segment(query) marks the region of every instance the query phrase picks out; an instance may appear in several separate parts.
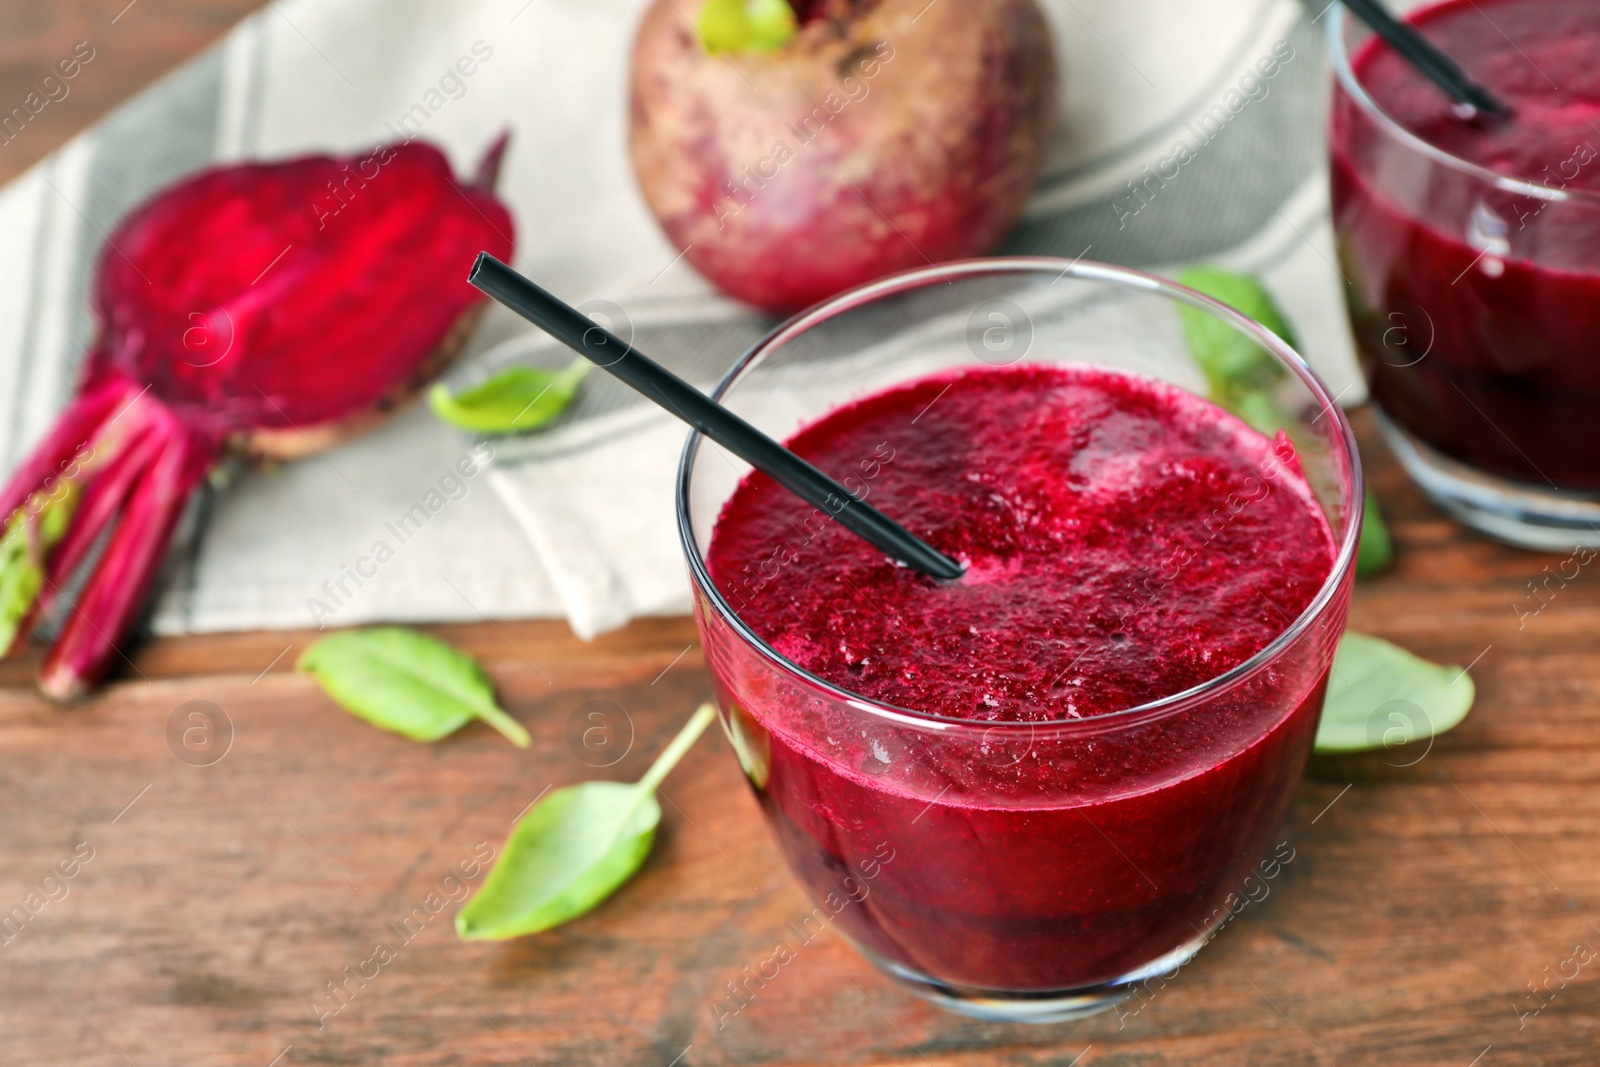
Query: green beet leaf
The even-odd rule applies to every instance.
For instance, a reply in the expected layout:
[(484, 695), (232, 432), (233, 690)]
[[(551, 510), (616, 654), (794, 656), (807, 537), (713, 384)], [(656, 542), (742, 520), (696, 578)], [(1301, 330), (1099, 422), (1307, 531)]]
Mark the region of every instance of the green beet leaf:
[(583, 914), (611, 895), (642, 866), (651, 849), (662, 811), (655, 796), (635, 784), (595, 781), (552, 791), (520, 820), (479, 892), (456, 915), (456, 930), (463, 939), (503, 939), (541, 932)]
[(1476, 689), (1469, 675), (1460, 667), (1434, 665), (1386, 641), (1359, 633), (1345, 632), (1337, 650), (1314, 748), (1320, 755), (1389, 748), (1433, 738), (1461, 723), (1472, 705)]
[[(1180, 305), (1180, 321), (1189, 350), (1207, 380), (1213, 400), (1232, 411), (1232, 401), (1249, 394), (1268, 391), (1287, 376), (1287, 372), (1270, 353), (1229, 324), (1200, 309)], [(1203, 293), (1260, 323), (1293, 347), (1294, 334), (1267, 290), (1254, 278), (1209, 267), (1194, 267), (1180, 273), (1178, 282)], [(1262, 432), (1275, 432), (1257, 425)]]
[(706, 0), (697, 19), (696, 26), (706, 51), (713, 53), (765, 52), (779, 48), (795, 35), (798, 29), (796, 17), (788, 0)]
[(334, 633), (317, 641), (298, 660), (297, 669), (313, 674), (327, 693), (346, 710), (372, 724), (424, 743), (449, 735), (473, 719), (481, 719), (520, 747), (527, 747), (531, 741), (525, 728), (496, 704), (492, 684), (474, 659), (441, 640), (397, 626)]
[(593, 364), (580, 357), (560, 371), (528, 367), (507, 368), (479, 384), (453, 395), (443, 382), (435, 384), (429, 395), (430, 407), (440, 419), (472, 432), (493, 435), (508, 434), (536, 429), (553, 420), (569, 406)]
[(78, 502), (80, 491), (76, 481), (60, 481), (53, 493), (36, 492), (10, 516), (0, 536), (0, 655), (15, 642), (20, 627), (32, 612), (44, 579), (44, 558), (60, 539)]
[[(1274, 437), (1280, 430), (1292, 433), (1298, 423), (1275, 400), (1271, 392), (1288, 374), (1266, 350), (1227, 324), (1196, 308), (1181, 306), (1179, 314), (1186, 345), (1206, 379), (1211, 400), (1263, 434)], [(1205, 294), (1262, 324), (1294, 348), (1295, 336), (1280, 308), (1258, 279), (1213, 267), (1199, 266), (1180, 272), (1178, 282)], [(1360, 534), (1356, 569), (1358, 577), (1368, 577), (1385, 569), (1392, 560), (1392, 543), (1375, 495), (1368, 489), (1365, 498), (1365, 515)]]
[(771, 761), (769, 732), (752, 716), (737, 704), (730, 704), (725, 721), (727, 735), (747, 776), (758, 789), (765, 789), (770, 779)]
[(1249, 426), (1271, 439), (1281, 431), (1288, 433), (1296, 430), (1298, 423), (1287, 414), (1267, 390), (1248, 390), (1235, 394), (1224, 406)]
[(481, 889), (456, 914), (457, 935), (468, 940), (499, 940), (541, 932), (576, 918), (604, 901), (639, 870), (649, 855), (661, 816), (655, 790), (705, 729), (716, 713), (709, 704), (701, 706), (637, 784), (595, 781), (555, 790), (535, 804), (517, 823)]
[(1358, 577), (1368, 577), (1385, 569), (1392, 562), (1393, 549), (1389, 532), (1381, 514), (1376, 496), (1369, 487), (1366, 493), (1364, 515), (1358, 546), (1356, 572)]

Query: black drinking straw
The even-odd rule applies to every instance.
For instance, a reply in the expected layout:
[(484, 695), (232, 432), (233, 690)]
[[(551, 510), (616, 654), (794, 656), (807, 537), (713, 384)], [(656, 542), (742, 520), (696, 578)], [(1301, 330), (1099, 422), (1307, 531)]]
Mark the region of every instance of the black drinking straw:
[(1510, 109), (1481, 86), (1470, 80), (1453, 60), (1430, 42), (1414, 27), (1397, 19), (1377, 0), (1342, 0), (1346, 7), (1393, 47), (1399, 55), (1451, 97), (1480, 111), (1503, 116), (1510, 114)]
[(893, 558), (934, 578), (952, 580), (963, 575), (964, 566), (940, 553), (875, 508), (853, 497), (844, 487), (764, 433), (499, 260), (485, 252), (479, 254), (468, 279), (470, 283), (691, 426), (773, 478), (781, 486), (838, 520), (841, 524)]

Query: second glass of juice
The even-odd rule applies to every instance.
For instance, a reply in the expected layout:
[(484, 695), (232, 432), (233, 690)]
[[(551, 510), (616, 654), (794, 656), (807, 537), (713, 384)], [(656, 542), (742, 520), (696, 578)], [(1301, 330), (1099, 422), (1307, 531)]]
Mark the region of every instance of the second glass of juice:
[(1506, 117), (1469, 115), (1336, 4), (1326, 23), (1335, 76), (1329, 134), (1332, 212), (1349, 317), (1363, 370), (1387, 440), (1418, 486), (1442, 509), (1483, 533), (1516, 545), (1550, 550), (1600, 544), (1600, 292), (1600, 7), (1591, 0), (1444, 0), (1415, 7), (1406, 18), (1509, 106)]
[[(816, 902), (789, 930), (842, 932), (867, 958), (918, 994), (962, 1013), (1007, 1020), (1058, 1021), (1110, 1007), (1138, 983), (1179, 969), (1225, 921), (1256, 865), (1288, 858), (1273, 837), (1305, 767), (1348, 603), (1362, 499), (1360, 468), (1349, 425), (1320, 380), (1270, 331), (1199, 295), (1134, 271), (1047, 259), (996, 259), (935, 267), (857, 289), (790, 321), (745, 356), (715, 391), (719, 400), (777, 438), (794, 440), (846, 486), (970, 564), (964, 583), (1009, 582), (1052, 567), (1077, 599), (1068, 618), (1052, 592), (950, 625), (905, 613), (893, 590), (922, 576), (888, 574), (884, 586), (859, 586), (888, 565), (849, 540), (818, 556), (832, 521), (818, 514), (764, 529), (739, 516), (749, 468), (695, 434), (687, 444), (679, 478), (679, 521), (696, 595), (696, 613), (725, 728), (786, 859)], [(1027, 485), (1066, 485), (1069, 497), (1153, 474), (1203, 494), (1214, 474), (1193, 456), (1168, 457), (1169, 437), (1225, 442), (1240, 425), (1203, 401), (1205, 382), (1185, 342), (1183, 311), (1216, 343), (1240, 342), (1275, 368), (1275, 437), (1239, 432), (1237, 463), (1305, 507), (1298, 527), (1263, 525), (1248, 492), (1202, 512), (1177, 489), (1144, 494), (1138, 506), (1101, 508), (1087, 533), (1075, 514), (1030, 518), (1042, 497)], [(961, 546), (909, 503), (913, 470), (944, 463), (931, 488), (955, 487), (1018, 531), (1011, 555), (991, 553), (1000, 528), (972, 531)], [(855, 426), (882, 415), (900, 429), (875, 446), (872, 428), (842, 456), (816, 453), (824, 416), (850, 405)], [(854, 631), (876, 634), (827, 677), (797, 660), (850, 645)], [(1045, 414), (1073, 423), (1082, 408), (1080, 451), (1065, 450)], [(1066, 529), (1060, 554), (1027, 540), (1028, 528)], [(1286, 611), (1278, 577), (1311, 574)], [(1246, 617), (1261, 635), (1259, 649), (1237, 650)], [(1124, 621), (1088, 632), (1114, 599)], [(953, 689), (940, 683), (941, 663), (968, 680)], [(820, 596), (839, 606), (808, 617), (806, 603)], [(967, 684), (1000, 663), (990, 688)], [(953, 592), (989, 604), (976, 584)], [(752, 555), (736, 575), (726, 556)], [(1191, 548), (1168, 552), (1171, 534)], [(1265, 574), (1259, 589), (1239, 575)], [(1120, 704), (1124, 692), (1154, 695)]]

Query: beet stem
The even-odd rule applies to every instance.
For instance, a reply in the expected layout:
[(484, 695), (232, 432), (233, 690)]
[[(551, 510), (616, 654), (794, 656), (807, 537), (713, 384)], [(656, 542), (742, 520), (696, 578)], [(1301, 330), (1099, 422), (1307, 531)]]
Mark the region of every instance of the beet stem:
[(503, 160), (510, 138), (510, 129), (501, 132), (486, 150), (470, 183), (473, 187), (492, 192), (497, 184)]
[(105, 673), (115, 655), (124, 655), (116, 644), (147, 596), (164, 560), (168, 541), (188, 499), (215, 459), (214, 448), (196, 438), (178, 431), (134, 486), (126, 507), (106, 549), (40, 669), (39, 688), (48, 697), (62, 702), (78, 698)]
[(25, 503), (32, 494), (45, 488), (50, 479), (60, 477), (89, 447), (90, 440), (115, 405), (125, 400), (134, 388), (124, 379), (114, 379), (74, 399), (58, 417), (51, 429), (19, 466), (0, 492), (0, 516), (9, 516)]
[[(173, 429), (156, 423), (146, 427), (100, 469), (86, 486), (67, 531), (49, 557), (45, 583), (34, 609), (35, 618), (42, 617), (50, 611), (75, 572), (95, 545), (101, 534), (115, 519), (136, 484), (150, 469), (161, 451), (172, 443)], [(26, 634), (25, 628), (18, 636), (19, 642)]]

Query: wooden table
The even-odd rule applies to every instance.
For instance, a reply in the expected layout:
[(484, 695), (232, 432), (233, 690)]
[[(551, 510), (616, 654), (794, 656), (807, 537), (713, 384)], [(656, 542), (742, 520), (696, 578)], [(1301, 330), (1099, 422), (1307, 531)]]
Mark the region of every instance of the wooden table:
[[(1589, 568), (1534, 600), (1528, 588), (1562, 560), (1491, 546), (1440, 517), (1406, 483), (1362, 419), (1366, 452), (1400, 549), (1395, 570), (1358, 588), (1352, 623), (1441, 662), (1472, 663), (1480, 698), (1471, 718), (1424, 753), (1414, 748), (1315, 762), (1283, 834), (1297, 852), (1269, 891), (1153, 998), (1078, 1024), (1027, 1028), (943, 1015), (888, 984), (831, 933), (809, 947), (721, 1030), (711, 1006), (810, 906), (782, 866), (724, 739), (711, 733), (666, 783), (664, 829), (645, 871), (602, 908), (560, 930), (506, 944), (463, 944), (451, 931), (453, 869), (502, 840), (515, 817), (547, 787), (596, 776), (635, 777), (710, 687), (689, 620), (649, 620), (586, 645), (551, 621), (436, 628), (483, 660), (510, 708), (535, 735), (528, 752), (477, 726), (430, 747), (378, 732), (337, 710), (291, 665), (310, 633), (243, 634), (155, 642), (92, 704), (62, 711), (33, 695), (28, 662), (0, 666), (0, 906), (44, 901), (24, 926), (0, 936), (0, 1062), (42, 1065), (595, 1064), (659, 1067), (717, 1064), (1296, 1065), (1592, 1065), (1600, 1039), (1600, 990), (1591, 946), (1600, 946), (1600, 708), (1600, 591)], [(117, 25), (144, 43), (121, 58), (108, 44), (77, 89), (104, 75), (100, 106), (199, 43), (250, 2), (144, 2)], [(0, 7), (0, 91), (15, 94), (17, 72), (122, 2)], [(603, 768), (568, 741), (575, 715), (607, 711), (620, 760)], [(192, 711), (227, 719), (206, 755), (182, 747)], [(43, 131), (0, 152), (0, 176), (46, 144)], [(374, 976), (370, 959), (379, 940), (395, 952)], [(71, 133), (64, 108), (51, 139)], [(64, 862), (74, 878), (44, 882)]]
[[(506, 944), (463, 944), (450, 928), (453, 903), (431, 915), (427, 895), (452, 891), (451, 868), (502, 841), (513, 819), (546, 787), (598, 776), (635, 777), (709, 688), (689, 620), (650, 620), (586, 645), (551, 621), (437, 628), (483, 660), (510, 708), (534, 733), (533, 749), (519, 752), (484, 726), (429, 747), (381, 733), (334, 708), (291, 664), (311, 633), (267, 633), (160, 641), (143, 648), (125, 677), (84, 708), (54, 709), (29, 692), (27, 663), (0, 671), (0, 907), (10, 908), (85, 842), (93, 857), (0, 951), (0, 1059), (35, 1064), (357, 1064), (720, 1064), (1439, 1064), (1593, 1064), (1600, 999), (1592, 962), (1539, 1006), (1527, 989), (1566, 969), (1577, 945), (1600, 946), (1598, 770), (1600, 590), (1585, 572), (1527, 617), (1526, 583), (1560, 560), (1489, 546), (1432, 513), (1375, 446), (1367, 450), (1400, 547), (1396, 570), (1359, 588), (1353, 623), (1442, 662), (1471, 663), (1481, 696), (1467, 722), (1432, 745), (1316, 762), (1283, 833), (1296, 857), (1234, 924), (1151, 1000), (1074, 1025), (1028, 1028), (946, 1016), (887, 984), (832, 933), (811, 945), (720, 1031), (712, 1005), (811, 907), (783, 868), (725, 740), (713, 731), (665, 784), (665, 830), (645, 871), (602, 908), (560, 930)], [(195, 708), (220, 708), (231, 725), (231, 745), (180, 761), (175, 736)], [(570, 743), (573, 719), (595, 709), (609, 713), (620, 761), (605, 768)], [(365, 965), (380, 940), (397, 956), (339, 1005), (325, 991)]]
[(129, 96), (211, 42), (246, 13), (262, 5), (259, 0), (0, 0), (0, 115), (8, 115), (82, 41), (94, 49), (93, 58), (67, 86), (67, 95), (49, 103), (14, 139), (0, 143), (0, 183), (9, 181)]

